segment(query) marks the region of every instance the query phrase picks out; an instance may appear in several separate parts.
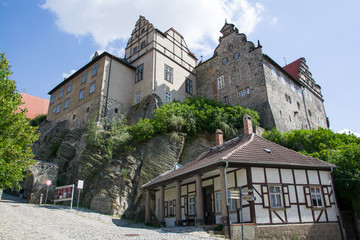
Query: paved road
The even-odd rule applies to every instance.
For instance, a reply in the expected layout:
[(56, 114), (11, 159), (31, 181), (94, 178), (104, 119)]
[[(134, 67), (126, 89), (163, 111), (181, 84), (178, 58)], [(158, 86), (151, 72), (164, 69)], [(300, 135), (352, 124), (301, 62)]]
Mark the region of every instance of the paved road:
[(161, 228), (151, 228), (142, 224), (135, 223), (124, 220), (117, 219), (111, 216), (96, 213), (83, 209), (79, 211), (71, 210), (67, 207), (62, 206), (42, 205), (42, 206), (24, 203), (19, 201), (14, 197), (4, 194), (0, 204), (0, 239), (5, 240), (32, 239), (30, 240), (43, 239), (59, 239), (63, 240), (70, 239), (150, 239), (158, 240), (173, 239), (192, 239), (196, 240), (213, 239), (219, 239), (211, 236), (199, 227), (183, 227)]

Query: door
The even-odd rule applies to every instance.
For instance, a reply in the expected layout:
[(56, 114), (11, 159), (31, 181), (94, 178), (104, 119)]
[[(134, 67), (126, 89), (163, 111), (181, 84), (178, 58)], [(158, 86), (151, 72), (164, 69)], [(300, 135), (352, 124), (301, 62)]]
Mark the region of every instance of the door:
[(205, 224), (208, 225), (215, 224), (215, 218), (213, 202), (213, 187), (207, 187), (203, 189), (204, 205), (204, 214)]

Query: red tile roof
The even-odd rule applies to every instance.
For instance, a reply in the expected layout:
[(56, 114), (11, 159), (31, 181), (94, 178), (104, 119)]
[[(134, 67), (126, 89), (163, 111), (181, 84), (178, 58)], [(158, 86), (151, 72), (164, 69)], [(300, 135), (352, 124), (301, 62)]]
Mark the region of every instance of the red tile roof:
[(27, 111), (26, 115), (29, 119), (33, 119), (34, 118), (38, 115), (43, 114), (48, 114), (49, 100), (34, 96), (29, 95), (24, 93), (21, 93), (22, 99), (23, 104), (19, 106), (19, 110), (16, 112), (19, 112), (27, 108), (28, 112)]
[(299, 71), (301, 64), (301, 60), (302, 62), (303, 58), (300, 58), (298, 59), (293, 62), (289, 64), (284, 67), (283, 67), (285, 71), (286, 71), (293, 77), (297, 80), (299, 81)]
[(221, 145), (212, 148), (208, 151), (202, 154), (194, 160), (186, 164), (182, 167), (174, 171), (166, 173), (156, 178), (144, 185), (145, 188), (159, 185), (160, 183), (179, 178), (185, 178), (187, 175), (196, 173), (202, 170), (216, 167), (222, 165), (225, 161), (229, 161), (229, 166), (249, 165), (258, 166), (274, 166), (294, 168), (300, 168), (329, 169), (335, 166), (321, 160), (304, 155), (269, 141), (255, 134), (244, 136), (240, 136)]

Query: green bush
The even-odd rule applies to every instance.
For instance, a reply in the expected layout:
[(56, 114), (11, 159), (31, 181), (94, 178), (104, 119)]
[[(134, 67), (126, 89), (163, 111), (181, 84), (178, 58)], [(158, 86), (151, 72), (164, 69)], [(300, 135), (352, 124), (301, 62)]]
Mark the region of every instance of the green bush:
[(131, 132), (134, 137), (140, 141), (146, 141), (150, 139), (154, 135), (155, 131), (154, 132), (154, 127), (151, 120), (149, 119), (140, 119), (138, 123), (131, 126)]
[(37, 115), (34, 119), (30, 120), (30, 125), (33, 126), (39, 126), (39, 124), (46, 120), (47, 115), (45, 114), (39, 114), (41, 115)]

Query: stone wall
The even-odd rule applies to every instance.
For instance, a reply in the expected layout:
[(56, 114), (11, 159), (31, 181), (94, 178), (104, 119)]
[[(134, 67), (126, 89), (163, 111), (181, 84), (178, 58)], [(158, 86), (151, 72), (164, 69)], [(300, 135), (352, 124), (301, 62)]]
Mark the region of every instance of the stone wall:
[(40, 204), (40, 195), (43, 194), (43, 203), (45, 203), (47, 185), (45, 184), (46, 180), (51, 180), (53, 184), (49, 187), (48, 198), (48, 203), (52, 199), (54, 195), (58, 172), (58, 166), (56, 163), (52, 163), (36, 160), (36, 164), (32, 165), (29, 169), (29, 173), (24, 183), (24, 190), (27, 191), (27, 199), (29, 203)]
[[(273, 225), (269, 225), (257, 226), (248, 224), (244, 224), (244, 239), (248, 240), (257, 239), (266, 240), (264, 239), (278, 240), (290, 240), (294, 239), (319, 240), (323, 239), (330, 240), (337, 240), (341, 239), (341, 235), (338, 223), (317, 223), (313, 224), (295, 224)], [(232, 239), (241, 239), (241, 224), (234, 224), (232, 227)]]

